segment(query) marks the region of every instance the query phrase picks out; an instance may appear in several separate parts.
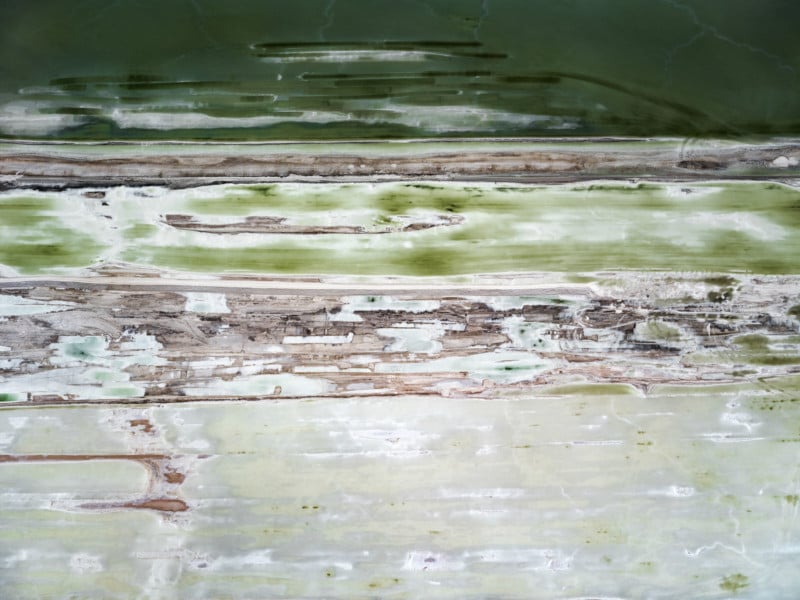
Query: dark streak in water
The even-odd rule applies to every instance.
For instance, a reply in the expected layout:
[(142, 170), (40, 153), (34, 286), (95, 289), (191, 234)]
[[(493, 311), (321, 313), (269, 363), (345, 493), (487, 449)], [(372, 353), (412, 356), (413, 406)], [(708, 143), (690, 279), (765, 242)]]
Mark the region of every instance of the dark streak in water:
[[(641, 91), (634, 90), (624, 85), (620, 84), (594, 76), (577, 73), (559, 72), (545, 72), (537, 75), (559, 79), (570, 79), (604, 87), (633, 97), (641, 99), (656, 105), (672, 109), (689, 117), (702, 119), (708, 121), (713, 120), (710, 116), (703, 112), (690, 106), (677, 102), (669, 100), (663, 97)], [(729, 125), (720, 123), (726, 129), (728, 133), (733, 133)]]
[(523, 83), (546, 84), (560, 84), (561, 78), (557, 76), (501, 76), (496, 79), (500, 82), (514, 84)]
[(375, 86), (385, 85), (392, 86), (399, 85), (408, 85), (431, 86), (435, 85), (436, 81), (435, 77), (409, 76), (398, 77), (392, 76), (382, 78), (352, 79), (349, 78), (337, 79), (333, 82), (335, 87), (347, 87), (363, 85), (367, 83), (371, 89)]
[(95, 116), (103, 114), (103, 110), (95, 107), (75, 106), (62, 106), (64, 107), (45, 108), (40, 111), (43, 114), (55, 114), (72, 115), (87, 116), (85, 115)]
[(450, 53), (454, 56), (458, 57), (473, 58), (492, 59), (496, 59), (500, 60), (509, 58), (509, 55), (506, 53), (488, 52), (484, 52), (480, 53)]
[(402, 81), (424, 77), (468, 77), (489, 76), (493, 75), (493, 71), (481, 70), (466, 70), (464, 71), (428, 71), (412, 72), (393, 74), (381, 73), (377, 74), (371, 73), (337, 73), (333, 74), (315, 73), (303, 73), (303, 79), (316, 80), (354, 80), (367, 81), (398, 80)]
[(483, 46), (481, 42), (472, 40), (461, 41), (421, 40), (419, 41), (394, 41), (372, 42), (344, 41), (329, 41), (325, 42), (305, 41), (288, 43), (282, 42), (265, 42), (251, 44), (250, 48), (257, 49), (284, 50), (317, 48), (322, 50), (330, 48), (341, 49), (371, 49), (380, 50), (384, 49), (399, 50), (413, 50), (423, 48), (475, 48)]
[(153, 83), (165, 80), (161, 77), (153, 75), (137, 74), (130, 74), (124, 77), (109, 75), (87, 76), (75, 76), (54, 78), (50, 80), (50, 85), (57, 86), (65, 86), (79, 84), (119, 84), (124, 83), (128, 84), (141, 83)]

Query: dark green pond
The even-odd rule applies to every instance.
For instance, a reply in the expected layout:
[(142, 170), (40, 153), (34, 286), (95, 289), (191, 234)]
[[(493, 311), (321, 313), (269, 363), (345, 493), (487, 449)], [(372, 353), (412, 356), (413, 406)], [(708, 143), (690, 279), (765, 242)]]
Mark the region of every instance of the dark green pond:
[(604, 136), (655, 135), (737, 137), (800, 133), (800, 34), (800, 4), (792, 0), (545, 0), (251, 0), (229, 1), (193, 0), (4, 0), (0, 5), (0, 136), (82, 139), (318, 139), (462, 136)]

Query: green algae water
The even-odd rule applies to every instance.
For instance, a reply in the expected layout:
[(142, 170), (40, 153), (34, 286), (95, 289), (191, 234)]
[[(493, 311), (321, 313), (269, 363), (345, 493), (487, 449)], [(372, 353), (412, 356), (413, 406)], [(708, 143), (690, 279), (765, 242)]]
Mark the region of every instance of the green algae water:
[[(79, 191), (0, 193), (0, 269), (10, 274), (75, 273), (87, 268), (119, 263), (186, 272), (223, 273), (439, 276), (535, 271), (576, 273), (618, 269), (773, 274), (800, 272), (800, 192), (790, 186), (759, 182), (723, 182), (695, 184), (566, 184), (540, 186), (424, 183), (221, 185), (178, 190), (159, 188), (110, 188), (103, 198), (85, 197)], [(736, 279), (719, 276), (707, 280), (721, 289), (708, 299), (720, 303), (728, 298)]]
[(796, 35), (800, 3), (779, 0), (685, 1), (396, 0), (188, 1), (6, 0), (0, 4), (0, 135), (7, 138), (244, 140), (502, 136), (744, 136), (800, 133), (800, 37)]

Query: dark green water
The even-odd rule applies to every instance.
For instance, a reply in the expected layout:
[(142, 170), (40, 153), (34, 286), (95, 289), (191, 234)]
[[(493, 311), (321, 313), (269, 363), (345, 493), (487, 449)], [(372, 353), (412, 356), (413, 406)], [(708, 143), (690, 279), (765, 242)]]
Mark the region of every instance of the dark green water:
[(800, 3), (793, 0), (469, 0), (247, 0), (243, 1), (179, 0), (3, 0), (0, 4), (0, 136), (82, 139), (323, 139), (452, 136), (559, 136), (612, 135), (739, 136), (800, 134)]

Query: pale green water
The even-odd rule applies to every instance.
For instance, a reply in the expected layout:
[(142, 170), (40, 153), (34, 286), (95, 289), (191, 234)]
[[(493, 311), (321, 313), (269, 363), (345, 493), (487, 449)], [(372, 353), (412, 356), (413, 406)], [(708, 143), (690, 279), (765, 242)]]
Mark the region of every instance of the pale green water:
[(187, 1), (7, 0), (0, 4), (0, 134), (6, 137), (222, 139), (328, 139), (426, 136), (615, 135), (739, 136), (800, 133), (800, 37), (796, 34), (800, 4), (782, 0), (686, 1), (403, 0)]
[[(655, 389), (645, 397), (617, 389), (552, 389), (490, 400), (406, 397), (153, 406), (146, 413), (157, 433), (151, 445), (156, 451), (185, 456), (187, 478), (179, 492), (192, 508), (173, 522), (149, 511), (80, 511), (73, 507), (87, 498), (130, 498), (132, 483), (145, 487), (140, 465), (98, 464), (4, 466), (0, 539), (5, 552), (0, 572), (7, 593), (17, 598), (62, 597), (78, 590), (87, 597), (284, 598), (579, 598), (731, 598), (733, 588), (744, 598), (792, 598), (798, 586), (797, 453), (799, 404), (786, 401), (797, 388), (790, 381), (772, 380), (768, 386), (712, 389), (707, 386)], [(141, 408), (92, 406), (0, 410), (0, 432), (17, 453), (117, 453), (129, 450), (121, 429), (127, 420), (141, 418)], [(729, 417), (733, 414), (757, 424), (753, 434)], [(76, 475), (67, 486), (64, 473)]]

